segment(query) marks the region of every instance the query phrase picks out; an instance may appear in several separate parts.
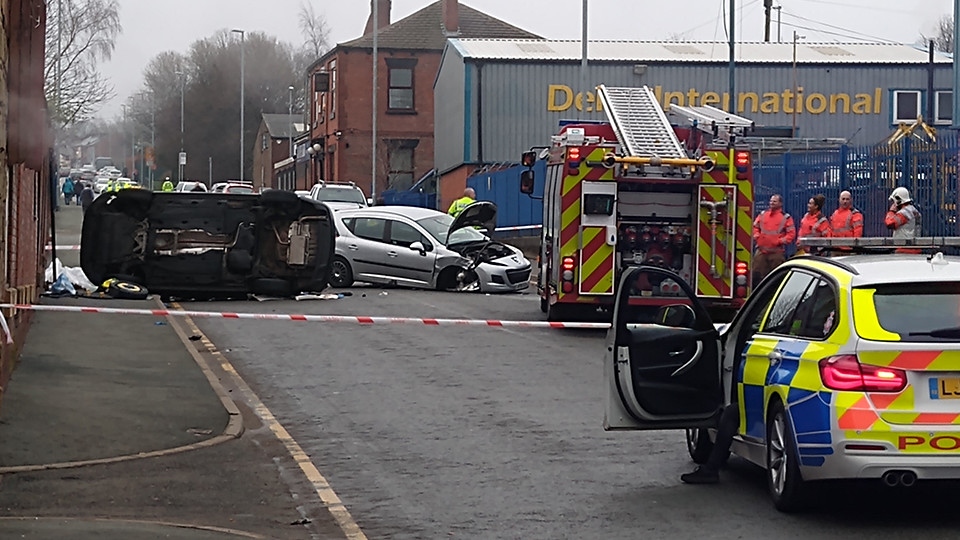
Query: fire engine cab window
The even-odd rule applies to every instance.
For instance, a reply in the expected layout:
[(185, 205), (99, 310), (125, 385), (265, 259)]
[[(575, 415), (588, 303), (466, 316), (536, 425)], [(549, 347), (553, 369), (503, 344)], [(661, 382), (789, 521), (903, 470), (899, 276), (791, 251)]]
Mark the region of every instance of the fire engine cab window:
[(604, 215), (609, 216), (613, 214), (614, 202), (614, 196), (610, 194), (585, 194), (583, 202), (583, 214), (588, 215)]
[(800, 272), (794, 272), (787, 279), (772, 306), (762, 329), (763, 333), (790, 335), (793, 326), (794, 316), (798, 306), (805, 297), (808, 289), (814, 280), (813, 276)]

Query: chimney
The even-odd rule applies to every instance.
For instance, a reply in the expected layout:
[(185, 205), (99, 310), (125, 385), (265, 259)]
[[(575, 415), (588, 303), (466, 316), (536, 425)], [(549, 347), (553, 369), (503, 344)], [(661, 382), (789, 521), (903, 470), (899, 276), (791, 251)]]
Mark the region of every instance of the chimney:
[(371, 0), (371, 6), (370, 15), (367, 20), (364, 32), (364, 35), (368, 35), (372, 33), (373, 29), (373, 11), (376, 6), (379, 10), (377, 14), (378, 29), (381, 30), (391, 24), (391, 10), (392, 0)]
[(459, 35), (459, 25), (458, 0), (442, 0), (442, 19), (444, 35), (448, 36), (455, 35)]

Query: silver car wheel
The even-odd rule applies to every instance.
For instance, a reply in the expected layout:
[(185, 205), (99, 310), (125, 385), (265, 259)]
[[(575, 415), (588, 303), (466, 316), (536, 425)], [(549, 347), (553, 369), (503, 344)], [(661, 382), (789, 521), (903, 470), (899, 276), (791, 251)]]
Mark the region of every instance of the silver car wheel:
[(789, 462), (789, 454), (786, 447), (786, 432), (785, 419), (783, 413), (778, 411), (771, 423), (772, 433), (768, 433), (768, 473), (770, 476), (770, 484), (777, 495), (782, 495), (785, 489), (788, 472)]
[(349, 287), (352, 283), (352, 273), (349, 267), (345, 261), (339, 258), (335, 258), (331, 264), (329, 283), (335, 287)]

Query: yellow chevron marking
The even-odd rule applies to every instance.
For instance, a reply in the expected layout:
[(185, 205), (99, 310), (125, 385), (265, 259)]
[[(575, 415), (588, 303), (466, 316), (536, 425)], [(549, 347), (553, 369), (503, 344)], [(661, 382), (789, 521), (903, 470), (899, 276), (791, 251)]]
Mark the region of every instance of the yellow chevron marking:
[[(611, 263), (611, 259), (614, 255), (614, 248), (604, 242), (593, 254), (583, 253), (584, 261), (581, 267), (581, 286), (597, 272), (604, 272), (604, 275), (592, 289), (582, 291), (585, 293), (611, 293), (613, 289), (612, 263), (608, 268), (603, 269), (599, 268), (605, 263)], [(606, 233), (605, 227), (584, 227), (583, 232), (583, 245), (586, 246), (596, 238)]]

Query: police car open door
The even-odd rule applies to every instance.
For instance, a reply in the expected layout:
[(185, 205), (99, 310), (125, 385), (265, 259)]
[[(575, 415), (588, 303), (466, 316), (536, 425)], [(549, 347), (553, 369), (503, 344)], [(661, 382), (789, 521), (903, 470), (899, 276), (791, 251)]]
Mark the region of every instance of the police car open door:
[[(608, 334), (604, 365), (606, 387), (604, 429), (665, 429), (714, 426), (723, 402), (720, 337), (709, 316), (688, 284), (672, 271), (660, 267), (641, 266), (630, 268), (623, 273), (617, 290), (613, 324)], [(681, 293), (661, 293), (659, 284), (665, 281), (680, 284)]]

